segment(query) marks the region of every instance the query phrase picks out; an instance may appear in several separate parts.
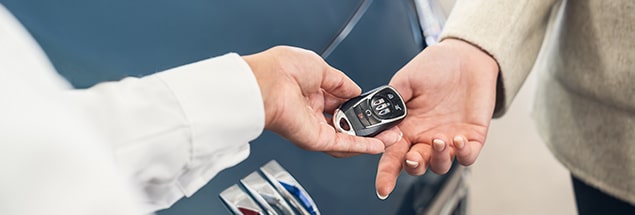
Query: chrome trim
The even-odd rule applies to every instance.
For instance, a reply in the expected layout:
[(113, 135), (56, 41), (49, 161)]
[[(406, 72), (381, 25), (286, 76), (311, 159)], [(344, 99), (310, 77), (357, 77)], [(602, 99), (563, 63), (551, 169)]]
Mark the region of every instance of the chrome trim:
[[(351, 135), (356, 136), (355, 130), (353, 128), (352, 124), (351, 124), (349, 119), (346, 117), (345, 113), (338, 108), (335, 111), (333, 119), (333, 124), (337, 131)], [(349, 126), (349, 130), (348, 131), (341, 128), (340, 123), (339, 123), (341, 119), (345, 119)]]

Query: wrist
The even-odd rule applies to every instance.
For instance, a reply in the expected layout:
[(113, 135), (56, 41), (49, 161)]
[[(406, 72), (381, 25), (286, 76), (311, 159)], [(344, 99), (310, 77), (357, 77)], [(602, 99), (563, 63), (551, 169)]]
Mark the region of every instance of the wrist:
[(265, 128), (268, 128), (271, 124), (273, 113), (273, 106), (269, 103), (270, 80), (270, 76), (264, 74), (266, 69), (264, 66), (266, 66), (266, 62), (264, 65), (261, 61), (263, 60), (259, 53), (250, 55), (241, 56), (243, 59), (249, 66), (253, 74), (256, 79), (261, 95), (264, 109), (265, 117)]
[(463, 40), (449, 38), (442, 41), (439, 45), (451, 47), (459, 56), (461, 60), (461, 66), (465, 68), (479, 68), (478, 71), (483, 72), (490, 75), (495, 78), (497, 77), (500, 70), (497, 61), (487, 52), (476, 45)]

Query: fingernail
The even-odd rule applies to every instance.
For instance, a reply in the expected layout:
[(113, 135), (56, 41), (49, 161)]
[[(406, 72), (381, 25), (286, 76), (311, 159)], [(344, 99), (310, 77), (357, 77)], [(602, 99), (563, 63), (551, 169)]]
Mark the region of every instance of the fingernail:
[(454, 139), (455, 146), (459, 149), (462, 149), (465, 145), (464, 139), (460, 136), (455, 136)]
[(439, 152), (443, 151), (445, 147), (445, 142), (443, 140), (439, 139), (434, 139), (432, 145), (435, 150)]
[(395, 142), (395, 143), (400, 141), (403, 137), (403, 134), (400, 130), (399, 135), (400, 136), (398, 136), (396, 141)]
[(408, 167), (415, 168), (419, 166), (419, 162), (408, 160), (406, 160), (406, 163)]
[(388, 198), (389, 194), (384, 196), (381, 196), (377, 190), (376, 193), (377, 197), (381, 200), (384, 200)]

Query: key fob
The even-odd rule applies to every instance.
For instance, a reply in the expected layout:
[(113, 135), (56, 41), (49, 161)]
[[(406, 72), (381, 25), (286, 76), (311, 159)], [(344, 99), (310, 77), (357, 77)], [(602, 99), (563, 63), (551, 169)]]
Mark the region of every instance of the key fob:
[(358, 136), (373, 136), (398, 124), (407, 114), (405, 103), (402, 98), (396, 90), (390, 86), (384, 85), (349, 100), (340, 105), (335, 111), (333, 119), (333, 123), (337, 131)]

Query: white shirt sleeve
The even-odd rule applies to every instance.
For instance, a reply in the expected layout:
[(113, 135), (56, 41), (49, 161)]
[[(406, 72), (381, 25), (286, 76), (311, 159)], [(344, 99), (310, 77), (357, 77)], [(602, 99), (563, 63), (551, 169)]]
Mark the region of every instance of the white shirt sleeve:
[(22, 26), (0, 5), (0, 214), (34, 215), (38, 214), (61, 215), (108, 215), (112, 214), (125, 215), (142, 215), (144, 210), (140, 207), (138, 193), (130, 186), (129, 181), (118, 169), (113, 157), (111, 147), (94, 129), (91, 122), (85, 120), (62, 97), (63, 93), (69, 86), (55, 71), (46, 58), (46, 56)]
[(220, 171), (236, 164), (247, 158), (249, 151), (248, 142), (259, 136), (264, 127), (264, 109), (258, 84), (250, 68), (242, 58), (236, 54), (228, 54), (223, 56), (197, 62), (141, 78), (127, 78), (118, 82), (103, 83), (86, 90), (72, 90), (66, 93), (70, 102), (85, 111), (85, 118), (89, 118), (112, 144), (115, 158), (121, 170), (130, 175), (135, 185), (142, 188), (146, 198), (146, 204), (152, 210), (166, 208), (184, 196), (190, 196), (204, 185)]
[(0, 105), (0, 192), (0, 214), (140, 214), (168, 207), (184, 196), (190, 196), (204, 185), (220, 171), (245, 159), (249, 153), (248, 142), (254, 139), (262, 132), (264, 125), (264, 109), (258, 84), (249, 67), (238, 54), (229, 54), (179, 67), (142, 78), (128, 78), (121, 81), (105, 83), (83, 90), (74, 90), (57, 74), (42, 51), (19, 23), (0, 5)]

